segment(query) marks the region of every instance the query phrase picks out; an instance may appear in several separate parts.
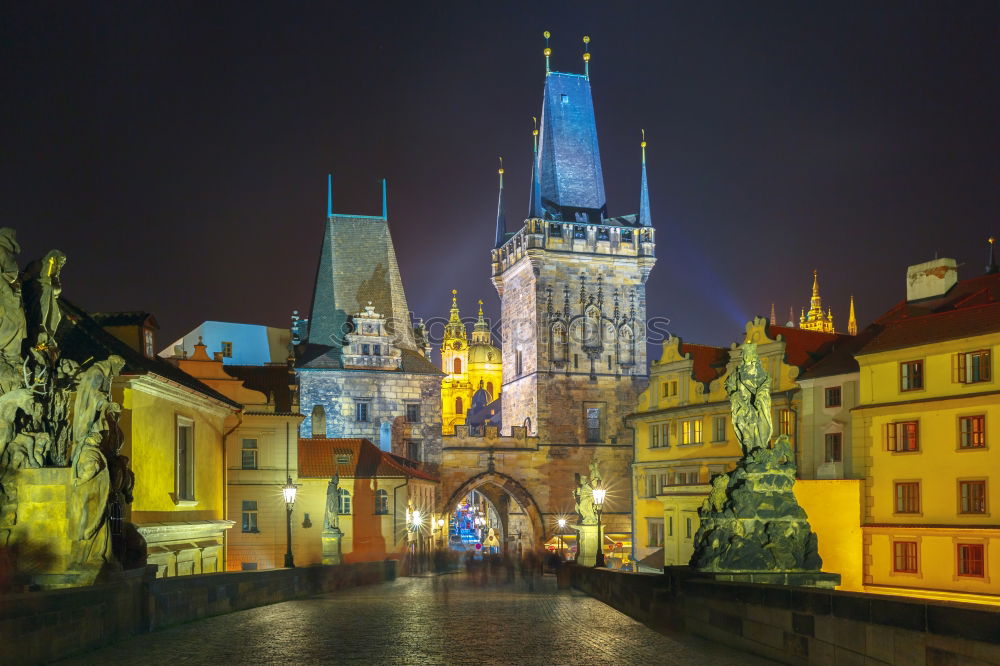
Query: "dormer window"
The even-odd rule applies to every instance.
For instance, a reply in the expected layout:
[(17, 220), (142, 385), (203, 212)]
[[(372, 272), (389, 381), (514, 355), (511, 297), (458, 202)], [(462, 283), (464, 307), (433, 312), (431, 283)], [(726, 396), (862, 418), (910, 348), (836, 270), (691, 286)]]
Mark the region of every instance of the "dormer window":
[(336, 464), (350, 464), (350, 454), (337, 454), (336, 459)]
[(224, 358), (231, 358), (232, 356), (233, 342), (222, 341), (221, 344), (221, 353)]
[(153, 331), (148, 328), (143, 328), (143, 347), (146, 358), (152, 358), (155, 356), (154, 345), (154, 338)]

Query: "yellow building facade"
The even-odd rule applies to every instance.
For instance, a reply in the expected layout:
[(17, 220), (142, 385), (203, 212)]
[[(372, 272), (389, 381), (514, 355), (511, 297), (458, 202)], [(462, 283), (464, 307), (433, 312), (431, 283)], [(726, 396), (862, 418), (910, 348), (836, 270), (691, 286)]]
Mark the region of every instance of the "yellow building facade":
[[(673, 336), (664, 345), (661, 358), (651, 365), (649, 388), (641, 395), (637, 411), (628, 418), (636, 433), (633, 469), (635, 556), (643, 570), (655, 570), (664, 565), (687, 565), (694, 549), (694, 538), (700, 524), (697, 511), (708, 494), (711, 476), (732, 470), (743, 453), (732, 427), (730, 405), (724, 387), (725, 379), (741, 360), (741, 347), (734, 344), (729, 349), (684, 343)], [(794, 449), (799, 452), (800, 395), (796, 380), (802, 369), (831, 348), (838, 336), (771, 325), (761, 317), (747, 323), (744, 341), (757, 343), (760, 360), (771, 376), (775, 434), (788, 434)], [(857, 590), (860, 584), (859, 481), (797, 482), (794, 490), (818, 535), (826, 570), (848, 573), (842, 586)], [(837, 512), (830, 512), (828, 501), (837, 501)], [(852, 545), (846, 546), (840, 535), (844, 535)]]
[[(501, 390), (502, 380), (501, 351), (492, 344), (492, 335), (482, 309), (482, 301), (479, 301), (478, 319), (474, 325), (470, 344), (466, 325), (462, 322), (457, 302), (457, 290), (453, 290), (451, 307), (441, 347), (441, 369), (446, 375), (441, 384), (442, 416), (442, 430), (444, 434), (454, 434), (455, 426), (467, 424), (467, 416), (476, 397), (476, 406), (480, 407), (497, 399)], [(476, 395), (481, 389), (484, 393)]]
[(908, 298), (877, 321), (882, 330), (857, 355), (860, 371), (860, 400), (853, 419), (855, 457), (865, 460), (865, 499), (863, 520), (866, 588), (874, 591), (1000, 603), (1000, 527), (996, 517), (1000, 504), (1000, 385), (996, 377), (995, 359), (1000, 350), (1000, 273), (958, 282), (955, 260), (942, 259), (908, 269)]

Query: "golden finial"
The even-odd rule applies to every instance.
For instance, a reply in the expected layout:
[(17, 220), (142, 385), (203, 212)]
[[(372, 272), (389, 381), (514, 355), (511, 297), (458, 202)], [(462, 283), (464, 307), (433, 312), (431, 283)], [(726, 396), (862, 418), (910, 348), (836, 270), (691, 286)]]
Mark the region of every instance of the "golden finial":
[(479, 309), (478, 313), (480, 318), (482, 318), (483, 314), (483, 310), (482, 305), (483, 307), (483, 302), (480, 298), (478, 301)]
[(539, 132), (538, 130), (537, 123), (537, 117), (533, 117), (533, 136), (537, 136)]
[(504, 174), (503, 164), (503, 160), (502, 156), (499, 156), (499, 160), (500, 166), (498, 172), (501, 176)]
[(546, 61), (546, 74), (548, 75), (550, 72), (550, 57), (552, 53), (552, 50), (549, 45), (550, 32), (546, 30), (542, 33), (546, 41), (546, 46), (543, 51)]
[(645, 134), (644, 129), (641, 129), (642, 140), (640, 144), (641, 148), (642, 158), (642, 164), (645, 165), (646, 159), (646, 149), (647, 143), (645, 139)]
[(583, 42), (585, 47), (585, 52), (583, 55), (583, 60), (585, 64), (585, 76), (589, 79), (589, 64), (590, 58), (589, 47), (590, 37), (585, 35), (583, 38)]

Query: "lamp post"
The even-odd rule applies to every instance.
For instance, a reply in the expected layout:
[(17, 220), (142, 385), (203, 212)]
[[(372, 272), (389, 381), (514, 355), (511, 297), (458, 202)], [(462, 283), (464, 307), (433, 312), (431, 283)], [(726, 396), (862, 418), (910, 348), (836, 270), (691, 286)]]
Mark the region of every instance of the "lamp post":
[(603, 552), (602, 524), (601, 519), (603, 506), (606, 496), (606, 489), (602, 487), (593, 488), (593, 494), (594, 506), (598, 524), (597, 537), (598, 542), (595, 562), (595, 567), (605, 567), (605, 560)]
[(283, 565), (287, 568), (291, 568), (295, 567), (292, 550), (292, 533), (291, 520), (292, 512), (296, 497), (297, 489), (288, 475), (286, 485), (282, 487), (282, 492), (284, 500), (286, 504), (286, 528), (287, 546)]
[(560, 561), (564, 560), (563, 559), (564, 536), (564, 531), (567, 521), (563, 518), (558, 519), (558, 525), (560, 529), (560, 536), (559, 534), (560, 542), (559, 551)]

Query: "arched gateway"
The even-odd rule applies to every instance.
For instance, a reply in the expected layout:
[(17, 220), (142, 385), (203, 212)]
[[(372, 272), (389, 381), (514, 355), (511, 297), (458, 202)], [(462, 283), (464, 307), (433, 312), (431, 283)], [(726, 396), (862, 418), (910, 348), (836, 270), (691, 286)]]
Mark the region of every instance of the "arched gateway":
[(452, 516), (451, 538), (461, 533), (461, 526), (454, 523), (462, 521), (462, 513), (470, 497), (476, 497), (477, 493), (495, 514), (494, 519), (499, 521), (498, 535), (507, 546), (519, 549), (535, 547), (547, 538), (541, 511), (536, 501), (526, 489), (512, 476), (492, 470), (472, 476), (447, 496), (443, 505), (437, 508), (440, 514)]

